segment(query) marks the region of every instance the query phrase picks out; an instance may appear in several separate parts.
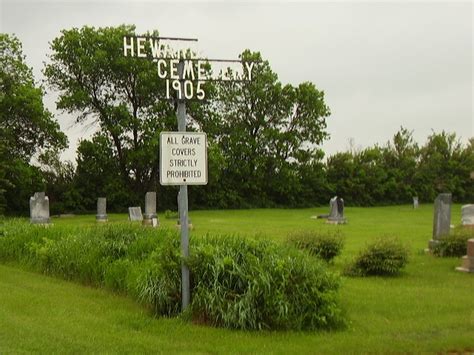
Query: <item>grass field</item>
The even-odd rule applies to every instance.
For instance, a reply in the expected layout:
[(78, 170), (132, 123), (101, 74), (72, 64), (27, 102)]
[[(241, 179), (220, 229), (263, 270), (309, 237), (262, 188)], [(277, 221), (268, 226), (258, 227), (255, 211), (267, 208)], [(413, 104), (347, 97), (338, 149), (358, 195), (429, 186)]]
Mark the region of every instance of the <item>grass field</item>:
[[(323, 220), (313, 220), (310, 216), (326, 212), (327, 208), (284, 210), (190, 211), (193, 226), (192, 239), (206, 233), (250, 235), (282, 241), (291, 231), (306, 229), (340, 229), (345, 237), (345, 247), (343, 252), (330, 267), (338, 271), (369, 241), (381, 235), (396, 235), (409, 247), (411, 252), (409, 265), (402, 275), (396, 278), (342, 278), (341, 298), (350, 323), (348, 329), (330, 332), (250, 332), (226, 330), (191, 324), (177, 319), (156, 319), (150, 316), (147, 310), (129, 299), (104, 290), (91, 288), (29, 272), (12, 265), (0, 265), (0, 353), (23, 352), (170, 352), (200, 353), (271, 352), (279, 353), (412, 352), (474, 351), (474, 275), (457, 272), (453, 269), (461, 264), (459, 258), (436, 258), (422, 252), (431, 237), (433, 209), (431, 205), (423, 205), (415, 211), (409, 206), (369, 208), (346, 208), (349, 224), (342, 226), (325, 225)], [(77, 216), (70, 218), (55, 218), (52, 225), (71, 224), (86, 225), (95, 223), (95, 216)], [(460, 205), (453, 205), (452, 224), (460, 224)], [(174, 228), (176, 221), (166, 219), (160, 214), (161, 227)], [(125, 215), (109, 215), (110, 222), (127, 220)]]

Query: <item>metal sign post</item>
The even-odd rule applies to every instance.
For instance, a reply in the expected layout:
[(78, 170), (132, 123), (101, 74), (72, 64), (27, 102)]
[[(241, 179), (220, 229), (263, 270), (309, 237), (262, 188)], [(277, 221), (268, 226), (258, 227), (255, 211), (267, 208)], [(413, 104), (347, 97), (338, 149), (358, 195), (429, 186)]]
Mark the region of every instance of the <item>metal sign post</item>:
[[(185, 258), (189, 257), (189, 239), (188, 216), (188, 192), (187, 185), (180, 185), (179, 196), (179, 203), (178, 203), (181, 231), (181, 248), (182, 256)], [(184, 311), (190, 303), (190, 286), (189, 269), (183, 261), (181, 269), (182, 279), (182, 310)], [(178, 129), (179, 132), (186, 132), (186, 105), (184, 97), (178, 97), (177, 113)], [(184, 62), (181, 60), (178, 66), (178, 71), (181, 82), (181, 93), (184, 93), (183, 71), (184, 73)]]
[[(173, 93), (176, 92), (178, 132), (186, 132), (186, 100), (196, 100), (200, 101), (205, 99), (205, 93), (201, 85), (207, 81), (251, 81), (254, 61), (243, 62), (238, 60), (214, 59), (202, 59), (186, 55), (187, 51), (174, 53), (166, 46), (161, 45), (161, 41), (187, 41), (196, 42), (198, 39), (186, 38), (142, 36), (127, 35), (123, 37), (123, 56), (151, 59), (157, 63), (157, 74), (159, 78), (165, 80), (166, 92), (166, 99), (174, 99)], [(178, 206), (181, 231), (181, 250), (183, 259), (187, 259), (189, 253), (188, 184), (203, 185), (207, 184), (207, 151), (202, 152), (203, 146), (206, 150), (207, 138), (204, 133), (200, 139), (197, 132), (193, 138), (188, 138), (183, 135), (181, 144), (185, 147), (180, 151), (176, 150), (180, 143), (171, 137), (168, 142), (163, 142), (165, 135), (160, 134), (160, 184), (165, 185), (179, 185)], [(213, 78), (206, 74), (205, 65), (210, 62), (235, 63), (242, 63), (242, 72), (233, 72), (232, 77), (226, 77), (223, 72), (221, 77)], [(190, 302), (190, 274), (188, 268), (183, 260), (182, 265), (182, 311), (186, 309)], [(171, 144), (170, 151), (163, 154), (164, 144)], [(168, 168), (169, 176), (164, 177), (164, 172)], [(196, 144), (192, 148), (186, 147), (187, 144)], [(189, 156), (180, 157), (179, 155), (186, 155), (191, 152)], [(164, 159), (168, 159), (165, 165)]]

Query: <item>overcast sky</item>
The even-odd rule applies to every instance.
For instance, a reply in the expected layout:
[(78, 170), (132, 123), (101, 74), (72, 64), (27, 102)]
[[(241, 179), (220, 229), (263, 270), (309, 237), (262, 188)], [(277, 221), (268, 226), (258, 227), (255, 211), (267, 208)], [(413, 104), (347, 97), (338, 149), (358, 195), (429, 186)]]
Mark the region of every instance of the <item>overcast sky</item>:
[[(348, 149), (351, 138), (357, 147), (362, 148), (378, 143), (385, 144), (402, 126), (414, 131), (414, 138), (422, 144), (433, 130), (454, 132), (465, 142), (474, 135), (473, 96), (473, 29), (472, 25), (473, 7), (472, 2), (380, 2), (262, 2), (254, 3), (129, 1), (125, 2), (85, 1), (81, 2), (63, 1), (40, 2), (36, 1), (1, 0), (1, 32), (14, 33), (22, 42), (28, 65), (33, 67), (35, 78), (41, 81), (43, 64), (49, 51), (49, 42), (60, 35), (60, 30), (91, 25), (97, 27), (136, 24), (138, 34), (158, 28), (162, 36), (176, 36), (199, 38), (198, 51), (210, 58), (235, 58), (246, 48), (261, 52), (278, 75), (281, 82), (296, 85), (305, 81), (313, 82), (319, 90), (323, 90), (332, 113), (327, 122), (331, 139), (322, 145), (327, 154)], [(74, 161), (77, 139), (90, 136), (93, 132), (72, 126), (72, 118), (56, 110), (54, 94), (50, 93), (46, 99), (47, 106), (54, 114), (70, 141), (70, 148), (63, 156)]]

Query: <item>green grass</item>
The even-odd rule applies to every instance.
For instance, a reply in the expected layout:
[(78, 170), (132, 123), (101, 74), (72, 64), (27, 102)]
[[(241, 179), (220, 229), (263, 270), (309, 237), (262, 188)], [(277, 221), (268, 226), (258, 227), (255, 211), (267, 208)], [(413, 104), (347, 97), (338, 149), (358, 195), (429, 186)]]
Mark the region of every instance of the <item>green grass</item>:
[[(219, 329), (192, 324), (176, 319), (153, 319), (147, 310), (128, 299), (103, 290), (91, 288), (28, 272), (11, 265), (0, 265), (0, 353), (19, 352), (196, 352), (200, 353), (271, 352), (281, 353), (406, 352), (426, 352), (474, 350), (474, 275), (453, 271), (461, 263), (459, 258), (436, 258), (422, 252), (431, 237), (432, 219), (432, 205), (424, 205), (416, 211), (409, 206), (370, 208), (346, 208), (349, 224), (342, 226), (325, 225), (323, 220), (312, 220), (310, 216), (326, 212), (327, 208), (292, 210), (191, 211), (190, 215), (195, 228), (191, 236), (196, 238), (206, 233), (255, 235), (280, 241), (290, 232), (303, 229), (340, 229), (345, 237), (345, 249), (330, 267), (339, 271), (366, 243), (381, 235), (395, 235), (408, 245), (411, 253), (409, 263), (400, 278), (343, 278), (341, 297), (350, 322), (348, 329), (332, 332), (250, 332)], [(95, 216), (77, 216), (72, 218), (53, 218), (54, 225), (69, 224), (86, 225), (95, 223)], [(460, 224), (460, 205), (453, 205), (452, 224)], [(160, 224), (174, 228), (175, 220), (167, 220), (160, 214)], [(109, 215), (110, 222), (127, 220), (125, 215)]]

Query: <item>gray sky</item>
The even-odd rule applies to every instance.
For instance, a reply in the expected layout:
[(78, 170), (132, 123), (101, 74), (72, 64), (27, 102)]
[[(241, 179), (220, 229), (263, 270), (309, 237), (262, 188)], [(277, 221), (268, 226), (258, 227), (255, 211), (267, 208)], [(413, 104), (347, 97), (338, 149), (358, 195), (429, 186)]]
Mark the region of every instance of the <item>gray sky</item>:
[[(246, 48), (261, 52), (283, 83), (298, 84), (309, 80), (326, 93), (326, 101), (332, 113), (327, 122), (331, 138), (322, 145), (327, 154), (348, 149), (350, 139), (361, 149), (377, 143), (384, 144), (403, 126), (414, 131), (414, 138), (422, 144), (433, 130), (454, 132), (465, 142), (474, 135), (472, 67), (473, 69), (473, 6), (471, 2), (295, 2), (262, 2), (254, 3), (129, 1), (123, 2), (87, 1), (83, 2), (61, 1), (44, 2), (1, 0), (1, 31), (16, 34), (22, 42), (28, 65), (32, 66), (37, 80), (42, 79), (41, 71), (49, 49), (49, 42), (59, 35), (61, 29), (91, 25), (98, 27), (118, 25), (124, 23), (137, 25), (137, 34), (158, 28), (162, 36), (177, 36), (199, 38), (198, 51), (210, 58), (235, 58)], [(55, 110), (55, 95), (51, 93), (46, 98), (47, 107), (54, 113), (70, 140), (70, 148), (63, 156), (74, 161), (77, 139), (90, 136), (92, 132), (79, 127), (72, 127), (72, 118)]]

